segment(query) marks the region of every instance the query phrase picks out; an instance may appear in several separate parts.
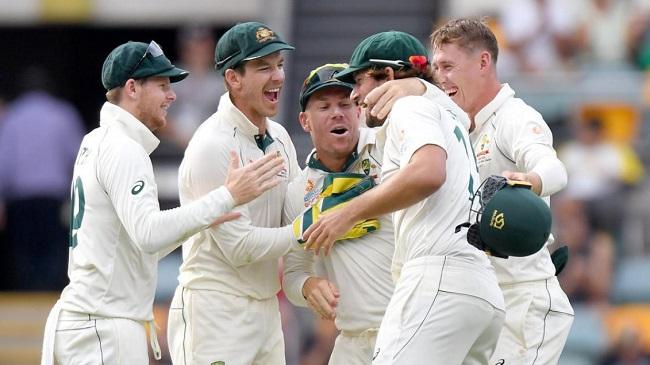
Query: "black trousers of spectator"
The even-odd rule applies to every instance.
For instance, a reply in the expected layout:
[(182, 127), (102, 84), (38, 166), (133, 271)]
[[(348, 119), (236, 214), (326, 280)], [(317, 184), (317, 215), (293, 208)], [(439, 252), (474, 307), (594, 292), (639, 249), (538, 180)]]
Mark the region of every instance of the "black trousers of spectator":
[(67, 284), (68, 228), (64, 227), (61, 218), (61, 208), (63, 203), (55, 198), (34, 198), (10, 201), (7, 204), (7, 231), (5, 237), (11, 260), (9, 264), (11, 280), (9, 289), (34, 291), (47, 290), (60, 291)]

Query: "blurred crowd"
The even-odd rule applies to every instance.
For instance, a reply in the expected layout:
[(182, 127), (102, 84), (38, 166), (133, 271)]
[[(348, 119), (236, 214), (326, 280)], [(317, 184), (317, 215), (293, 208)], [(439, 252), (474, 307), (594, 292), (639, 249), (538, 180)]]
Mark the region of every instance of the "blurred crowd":
[[(568, 186), (552, 200), (555, 242), (569, 246), (570, 262), (558, 278), (576, 310), (576, 319), (561, 363), (571, 364), (634, 365), (650, 364), (650, 181), (647, 177), (650, 155), (647, 146), (649, 107), (616, 99), (578, 104), (564, 113), (561, 121), (548, 121), (556, 137), (556, 146), (569, 174)], [(84, 124), (72, 104), (59, 98), (45, 68), (26, 68), (20, 82), (23, 91), (13, 100), (0, 100), (0, 263), (5, 269), (0, 278), (0, 291), (60, 291), (66, 283), (69, 184), (76, 152), (84, 132)], [(503, 51), (499, 56), (499, 73), (511, 81), (522, 75), (542, 77), (551, 73), (573, 73), (588, 70), (627, 70), (632, 73), (650, 72), (650, 0), (510, 0), (496, 6), (489, 19)], [(212, 70), (215, 40), (212, 29), (198, 26), (179, 29), (177, 65), (192, 72), (186, 81), (173, 87), (179, 98), (169, 111), (170, 124), (160, 134), (162, 143), (155, 156), (180, 156), (196, 127), (216, 110), (217, 99), (225, 90), (220, 76)], [(281, 297), (288, 364), (325, 364), (337, 331), (332, 322), (316, 319), (308, 310), (295, 308)], [(158, 297), (158, 312), (167, 309), (170, 297)], [(166, 313), (157, 313), (158, 321), (166, 319)], [(172, 263), (180, 260), (178, 253), (172, 254)]]

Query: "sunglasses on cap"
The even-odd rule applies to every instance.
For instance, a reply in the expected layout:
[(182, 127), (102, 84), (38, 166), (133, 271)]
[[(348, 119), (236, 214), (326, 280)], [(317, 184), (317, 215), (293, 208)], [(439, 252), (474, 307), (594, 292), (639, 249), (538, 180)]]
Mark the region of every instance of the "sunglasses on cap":
[(138, 68), (144, 60), (146, 58), (147, 54), (150, 54), (155, 58), (163, 55), (163, 52), (161, 48), (156, 42), (152, 40), (149, 44), (144, 53), (137, 63), (132, 67), (129, 73), (129, 77), (127, 78), (132, 78), (133, 74)]
[(307, 90), (312, 86), (316, 84), (320, 84), (324, 83), (337, 81), (334, 77), (336, 73), (337, 73), (347, 68), (347, 64), (326, 64), (315, 69), (311, 71), (307, 78), (305, 80), (303, 84), (303, 91)]

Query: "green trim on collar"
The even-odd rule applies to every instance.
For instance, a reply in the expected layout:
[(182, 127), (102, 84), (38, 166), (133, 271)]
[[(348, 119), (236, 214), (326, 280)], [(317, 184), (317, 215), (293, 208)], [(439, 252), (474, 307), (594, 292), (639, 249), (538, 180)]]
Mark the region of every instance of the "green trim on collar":
[[(313, 152), (309, 157), (307, 164), (308, 167), (326, 172), (330, 173), (335, 172), (329, 169), (321, 162), (316, 158), (316, 152)], [(355, 149), (349, 156), (344, 166), (343, 167), (342, 171), (346, 171), (358, 158), (358, 153)]]
[(258, 134), (253, 136), (257, 145), (262, 151), (263, 152), (265, 152), (265, 149), (274, 142), (274, 140), (268, 132), (268, 129), (264, 135)]

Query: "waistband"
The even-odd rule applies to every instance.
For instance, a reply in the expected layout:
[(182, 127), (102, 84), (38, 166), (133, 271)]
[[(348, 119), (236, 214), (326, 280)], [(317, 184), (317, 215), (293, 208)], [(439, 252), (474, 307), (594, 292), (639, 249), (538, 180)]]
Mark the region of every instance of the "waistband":
[[(100, 316), (84, 313), (75, 312), (64, 310), (60, 310), (58, 318), (59, 321), (79, 321), (98, 320), (115, 319), (115, 317), (106, 317)], [(157, 337), (156, 328), (157, 327), (153, 319), (149, 321), (134, 321), (139, 323), (148, 328), (150, 343), (154, 356), (156, 360), (161, 360), (161, 351)], [(127, 318), (120, 318), (129, 320), (131, 320)]]

